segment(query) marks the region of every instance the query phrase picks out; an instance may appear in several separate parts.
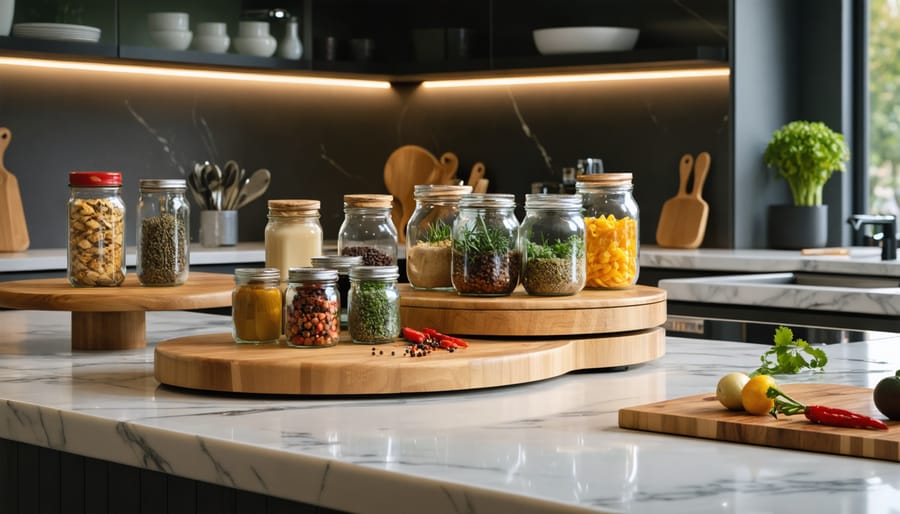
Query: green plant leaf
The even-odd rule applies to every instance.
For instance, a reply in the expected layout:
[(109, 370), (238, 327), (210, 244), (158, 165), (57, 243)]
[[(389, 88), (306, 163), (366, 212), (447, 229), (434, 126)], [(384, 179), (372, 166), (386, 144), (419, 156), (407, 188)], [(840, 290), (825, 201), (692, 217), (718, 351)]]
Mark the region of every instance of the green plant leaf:
[[(751, 373), (751, 376), (762, 374), (794, 374), (806, 368), (821, 372), (828, 361), (826, 353), (823, 349), (814, 347), (802, 339), (794, 339), (792, 331), (788, 327), (780, 326), (776, 329), (773, 339), (774, 345), (760, 357), (762, 365)], [(810, 360), (806, 359), (805, 355), (810, 356)]]

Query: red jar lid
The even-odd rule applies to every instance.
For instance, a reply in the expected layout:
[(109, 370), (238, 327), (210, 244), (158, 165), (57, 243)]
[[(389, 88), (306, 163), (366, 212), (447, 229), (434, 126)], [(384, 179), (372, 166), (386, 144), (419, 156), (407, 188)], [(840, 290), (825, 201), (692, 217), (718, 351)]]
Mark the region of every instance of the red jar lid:
[(121, 172), (103, 172), (87, 171), (85, 172), (69, 172), (69, 186), (122, 186)]

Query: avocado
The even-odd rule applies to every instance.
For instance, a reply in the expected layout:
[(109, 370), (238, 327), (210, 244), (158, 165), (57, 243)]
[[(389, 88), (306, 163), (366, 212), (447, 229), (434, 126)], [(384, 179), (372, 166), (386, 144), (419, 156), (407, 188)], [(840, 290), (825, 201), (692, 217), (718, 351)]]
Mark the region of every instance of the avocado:
[(900, 420), (900, 370), (898, 370), (894, 376), (886, 377), (879, 382), (874, 389), (873, 396), (874, 402), (878, 410), (887, 417), (892, 420)]

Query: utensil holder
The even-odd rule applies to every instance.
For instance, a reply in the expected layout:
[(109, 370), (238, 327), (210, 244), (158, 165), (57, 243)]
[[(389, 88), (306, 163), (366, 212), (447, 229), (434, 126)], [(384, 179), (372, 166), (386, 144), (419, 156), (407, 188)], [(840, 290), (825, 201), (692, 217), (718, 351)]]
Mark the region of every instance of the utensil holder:
[(199, 236), (201, 245), (205, 247), (232, 246), (237, 245), (238, 233), (238, 210), (203, 210), (200, 214), (200, 223)]

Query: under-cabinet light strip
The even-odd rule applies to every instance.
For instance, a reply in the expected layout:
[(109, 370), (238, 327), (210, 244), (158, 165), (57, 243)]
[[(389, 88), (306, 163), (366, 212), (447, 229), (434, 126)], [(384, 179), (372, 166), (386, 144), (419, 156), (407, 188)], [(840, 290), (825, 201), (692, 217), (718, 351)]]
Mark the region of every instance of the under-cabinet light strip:
[(83, 62), (9, 57), (0, 57), (0, 65), (5, 65), (51, 69), (58, 69), (92, 71), (108, 73), (139, 74), (167, 77), (180, 77), (274, 83), (298, 85), (332, 86), (383, 89), (388, 89), (392, 86), (386, 81), (365, 80), (334, 78), (241, 72), (202, 70), (133, 65)]
[(485, 78), (423, 81), (422, 87), (433, 88), (478, 87), (543, 84), (551, 84), (608, 81), (652, 80), (715, 77), (728, 76), (731, 71), (727, 68), (705, 68), (699, 69), (664, 70), (654, 71), (603, 72), (583, 74), (569, 74), (499, 77)]

